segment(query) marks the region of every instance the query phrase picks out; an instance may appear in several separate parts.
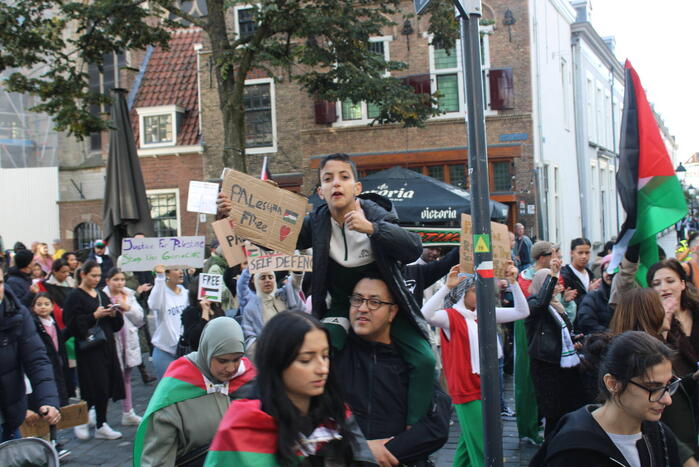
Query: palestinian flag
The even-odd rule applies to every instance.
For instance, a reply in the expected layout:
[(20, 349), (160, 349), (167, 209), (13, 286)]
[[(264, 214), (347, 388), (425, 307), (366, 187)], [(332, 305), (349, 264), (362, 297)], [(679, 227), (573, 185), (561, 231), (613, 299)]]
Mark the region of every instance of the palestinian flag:
[(262, 168), (261, 169), (260, 180), (273, 180), (272, 177), (268, 164), (268, 156), (265, 156), (263, 160)]
[[(147, 409), (138, 428), (134, 442), (133, 457), (133, 467), (139, 467), (147, 428), (150, 418), (155, 412), (178, 402), (203, 396), (207, 394), (206, 381), (197, 367), (186, 357), (181, 357), (170, 364), (149, 402)], [(231, 395), (246, 383), (254, 379), (256, 375), (255, 366), (244, 356), (241, 362), (245, 369), (243, 373), (229, 382), (229, 395)]]
[(625, 64), (625, 85), (624, 108), (621, 125), (620, 155), (619, 168), (616, 176), (617, 190), (627, 216), (613, 251), (613, 257), (608, 270), (613, 270), (618, 266), (628, 246), (640, 244), (640, 263), (636, 279), (642, 286), (646, 286), (646, 272), (651, 265), (658, 261), (658, 253), (656, 235), (666, 228), (673, 225), (687, 214), (687, 206), (681, 185), (676, 175), (662, 138), (653, 112), (648, 102), (639, 78), (628, 59)]

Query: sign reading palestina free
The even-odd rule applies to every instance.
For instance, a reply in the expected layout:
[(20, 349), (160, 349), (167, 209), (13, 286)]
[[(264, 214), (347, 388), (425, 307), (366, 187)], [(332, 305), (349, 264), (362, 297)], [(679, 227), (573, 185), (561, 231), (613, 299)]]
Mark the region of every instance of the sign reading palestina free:
[(121, 268), (125, 271), (152, 271), (156, 266), (161, 265), (168, 267), (188, 267), (199, 268), (203, 267), (205, 254), (205, 236), (187, 236), (185, 237), (128, 238), (122, 240)]
[(277, 187), (267, 182), (229, 168), (225, 172), (221, 191), (232, 200), (232, 208), (228, 218), (233, 221), (236, 234), (252, 242), (270, 249), (290, 254), (295, 250), (297, 241), (305, 215), (309, 208), (308, 201), (305, 197)]
[(509, 233), (508, 228), (505, 224), (491, 222), (491, 235), (473, 235), (471, 216), (467, 214), (462, 214), (462, 218), (460, 240), (460, 260), (461, 272), (474, 273), (474, 247), (476, 252), (483, 253), (491, 251), (493, 256), (494, 276), (498, 278), (504, 278), (511, 259), (511, 250)]

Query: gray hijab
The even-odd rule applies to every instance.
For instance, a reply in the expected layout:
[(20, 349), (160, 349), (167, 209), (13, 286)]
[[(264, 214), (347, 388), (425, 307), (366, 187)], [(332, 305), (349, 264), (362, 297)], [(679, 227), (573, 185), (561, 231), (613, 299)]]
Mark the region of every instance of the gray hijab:
[(205, 326), (201, 335), (198, 351), (190, 353), (186, 356), (192, 363), (194, 363), (204, 376), (213, 383), (218, 384), (225, 383), (216, 379), (210, 372), (210, 363), (212, 358), (221, 355), (233, 353), (244, 353), (244, 337), (241, 327), (235, 319), (228, 317), (219, 317), (212, 320)]
[(444, 308), (451, 308), (455, 304), (461, 300), (464, 295), (475, 283), (475, 274), (466, 274), (466, 277), (459, 282), (453, 289), (451, 289), (445, 298), (444, 303)]

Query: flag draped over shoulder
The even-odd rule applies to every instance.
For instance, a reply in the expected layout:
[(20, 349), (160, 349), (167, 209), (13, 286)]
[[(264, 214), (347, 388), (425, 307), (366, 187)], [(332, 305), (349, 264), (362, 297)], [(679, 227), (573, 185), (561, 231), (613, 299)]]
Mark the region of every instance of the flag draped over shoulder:
[(628, 246), (638, 244), (640, 248), (640, 258), (637, 280), (641, 285), (646, 286), (646, 273), (649, 267), (658, 260), (658, 253), (656, 235), (685, 216), (687, 212), (686, 202), (680, 182), (677, 178), (665, 145), (662, 138), (653, 112), (649, 104), (639, 78), (628, 59), (625, 64), (625, 85), (624, 108), (621, 126), (620, 153), (619, 168), (616, 176), (617, 190), (627, 216), (613, 251), (613, 257), (608, 270), (616, 269)]

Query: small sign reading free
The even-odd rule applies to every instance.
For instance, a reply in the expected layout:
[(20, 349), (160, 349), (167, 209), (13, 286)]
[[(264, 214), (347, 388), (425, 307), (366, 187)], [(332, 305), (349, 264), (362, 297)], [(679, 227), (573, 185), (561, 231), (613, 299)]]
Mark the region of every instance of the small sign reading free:
[(223, 276), (218, 274), (207, 274), (203, 273), (199, 275), (199, 283), (198, 298), (201, 299), (205, 298), (206, 299), (213, 302), (221, 302), (223, 282)]

